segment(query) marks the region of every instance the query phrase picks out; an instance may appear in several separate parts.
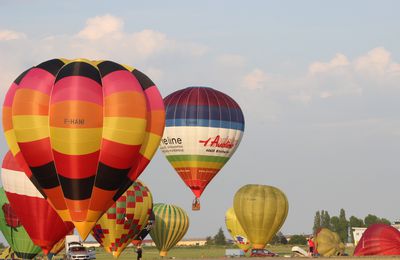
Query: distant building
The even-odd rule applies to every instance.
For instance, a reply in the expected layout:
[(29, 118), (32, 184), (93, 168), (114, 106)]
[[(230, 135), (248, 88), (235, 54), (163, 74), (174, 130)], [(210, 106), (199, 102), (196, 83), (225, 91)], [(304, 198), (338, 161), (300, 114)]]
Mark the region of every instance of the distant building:
[[(200, 238), (193, 238), (191, 239), (184, 239), (180, 241), (175, 245), (177, 246), (205, 246), (206, 244), (206, 239)], [(155, 246), (155, 244), (153, 240), (147, 239), (148, 240), (144, 240), (142, 243), (143, 246)]]
[(184, 239), (178, 242), (176, 246), (202, 246), (206, 245), (206, 239), (198, 238), (195, 238), (191, 239)]

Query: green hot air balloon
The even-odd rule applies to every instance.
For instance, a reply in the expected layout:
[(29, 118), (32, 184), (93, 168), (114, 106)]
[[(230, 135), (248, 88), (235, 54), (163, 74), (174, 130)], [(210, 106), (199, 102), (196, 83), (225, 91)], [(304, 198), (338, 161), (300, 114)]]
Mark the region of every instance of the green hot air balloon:
[(0, 215), (0, 229), (8, 243), (11, 247), (17, 256), (24, 259), (31, 259), (35, 257), (41, 250), (41, 248), (35, 245), (32, 241), (29, 236), (12, 210), (3, 188), (2, 186), (0, 189), (0, 208), (1, 206)]
[(263, 249), (281, 227), (286, 219), (288, 212), (288, 201), (284, 193), (277, 188), (265, 185), (256, 185), (250, 184), (244, 186), (237, 191), (234, 197), (234, 210), (236, 215), (248, 238), (255, 249)]
[(150, 235), (155, 243), (157, 247), (160, 252), (160, 256), (166, 256), (169, 250), (179, 242), (187, 232), (189, 225), (189, 219), (185, 211), (181, 208), (177, 206), (164, 204), (155, 204), (153, 207), (153, 211), (155, 215), (155, 225), (151, 231), (150, 230)]

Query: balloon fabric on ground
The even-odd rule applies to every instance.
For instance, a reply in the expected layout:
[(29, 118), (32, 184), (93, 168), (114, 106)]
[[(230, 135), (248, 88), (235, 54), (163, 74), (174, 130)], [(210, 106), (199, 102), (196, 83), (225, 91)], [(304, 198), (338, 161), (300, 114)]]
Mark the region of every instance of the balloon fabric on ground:
[(63, 239), (66, 235), (72, 231), (74, 227), (72, 223), (68, 222), (63, 222), (57, 213), (31, 182), (25, 173), (17, 163), (10, 151), (9, 151), (3, 159), (1, 174), (1, 178), (4, 189), (11, 206), (32, 240), (36, 245), (41, 247), (44, 253), (47, 254), (59, 240)]
[(219, 91), (205, 87), (189, 87), (173, 93), (164, 98), (164, 102), (166, 110), (166, 126), (163, 137), (160, 144), (160, 149), (165, 155), (167, 159), (185, 183), (192, 191), (198, 200), (208, 184), (216, 175), (235, 152), (241, 140), (244, 130), (244, 117), (240, 106), (229, 96)]
[(231, 236), (235, 242), (236, 245), (245, 252), (247, 252), (251, 247), (251, 245), (244, 230), (236, 216), (236, 215), (233, 208), (230, 208), (226, 211), (225, 216), (225, 221), (226, 227)]
[(183, 238), (187, 231), (189, 227), (189, 219), (185, 211), (181, 208), (177, 206), (158, 203), (160, 204), (154, 204), (153, 209), (155, 216), (155, 225), (151, 231), (150, 230), (150, 235), (157, 247), (160, 252), (160, 256), (167, 256), (169, 250), (173, 247)]
[(35, 257), (41, 250), (41, 248), (35, 245), (32, 241), (27, 233), (16, 217), (15, 213), (13, 213), (12, 209), (6, 196), (4, 189), (0, 186), (0, 208), (1, 206), (0, 215), (0, 229), (9, 244), (18, 257), (26, 259), (31, 259)]
[(104, 248), (107, 252), (111, 253), (114, 257), (118, 257), (122, 252), (141, 231), (143, 230), (147, 223), (152, 209), (152, 196), (148, 188), (144, 184), (139, 181), (135, 181), (116, 202), (113, 206), (109, 208), (105, 214), (98, 221), (92, 231), (93, 236)]
[(258, 249), (262, 249), (273, 237), (277, 233), (284, 223), (288, 213), (288, 201), (285, 194), (277, 188), (271, 186), (263, 185), (248, 184), (242, 187), (235, 193), (233, 206), (235, 213), (240, 223), (247, 235), (253, 248)]
[(330, 230), (326, 228), (321, 228), (316, 234), (315, 238), (317, 253), (321, 255), (326, 257), (338, 255), (342, 255), (344, 253), (345, 247), (345, 246), (340, 239), (339, 235), (337, 233)]
[(140, 174), (149, 162), (157, 148), (164, 129), (165, 115), (162, 99), (158, 89), (148, 77), (136, 69), (109, 61), (91, 61), (84, 59), (69, 60), (63, 59), (54, 59), (42, 63), (25, 71), (16, 79), (7, 92), (3, 107), (3, 128), (7, 143), (12, 153), (25, 172), (44, 197), (48, 199), (64, 221), (72, 221), (84, 240), (96, 222)]
[(373, 224), (365, 230), (354, 251), (354, 256), (362, 256), (385, 255), (400, 255), (400, 231), (393, 227), (385, 224)]

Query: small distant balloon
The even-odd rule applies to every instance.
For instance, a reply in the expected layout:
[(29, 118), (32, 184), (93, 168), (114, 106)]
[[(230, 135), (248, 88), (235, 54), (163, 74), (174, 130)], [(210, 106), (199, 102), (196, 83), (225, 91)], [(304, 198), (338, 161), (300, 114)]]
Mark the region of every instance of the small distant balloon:
[(236, 215), (233, 208), (230, 208), (226, 211), (225, 216), (225, 221), (226, 227), (232, 238), (235, 242), (236, 245), (241, 249), (246, 252), (251, 248), (251, 245), (244, 230), (236, 216)]
[(167, 256), (169, 250), (173, 247), (183, 238), (187, 231), (189, 227), (189, 219), (186, 213), (183, 209), (179, 207), (174, 205), (162, 204), (155, 204), (153, 209), (155, 216), (155, 225), (151, 231), (150, 230), (150, 235), (157, 247), (160, 252), (161, 257)]
[(262, 249), (273, 237), (283, 225), (288, 213), (288, 201), (285, 194), (282, 191), (275, 187), (264, 185), (249, 184), (240, 188), (236, 193), (234, 197), (234, 211), (240, 223), (247, 235), (253, 248), (258, 249)]

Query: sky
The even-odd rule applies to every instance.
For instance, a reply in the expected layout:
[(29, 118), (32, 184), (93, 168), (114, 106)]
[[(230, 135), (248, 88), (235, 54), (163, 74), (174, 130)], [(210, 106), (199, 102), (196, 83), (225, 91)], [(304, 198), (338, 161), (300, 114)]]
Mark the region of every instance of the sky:
[[(400, 215), (398, 193), (400, 180), (398, 158), (400, 151), (400, 21), (398, 1), (227, 1), (52, 1), (0, 0), (0, 94), (2, 101), (10, 84), (23, 70), (55, 57), (101, 59), (108, 59), (137, 67), (155, 82), (163, 96), (189, 86), (208, 86), (224, 92), (236, 100), (243, 110), (246, 122), (245, 132), (240, 146), (231, 159), (208, 186), (201, 198), (201, 212), (191, 212), (192, 195), (159, 150), (140, 179), (148, 185), (154, 196), (154, 201), (174, 204), (186, 209), (191, 222), (186, 238), (199, 238), (216, 235), (219, 227), (225, 228), (224, 219), (225, 210), (232, 206), (233, 196), (240, 187), (248, 183), (271, 185), (279, 188), (288, 196), (289, 213), (281, 232), (285, 234), (311, 233), (316, 210), (328, 210), (331, 215), (338, 215), (341, 208), (345, 209), (348, 217), (352, 215), (363, 218), (370, 213), (395, 221)], [(8, 150), (3, 135), (0, 139), (0, 154), (4, 155)]]

